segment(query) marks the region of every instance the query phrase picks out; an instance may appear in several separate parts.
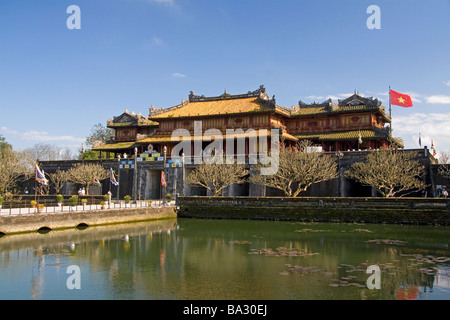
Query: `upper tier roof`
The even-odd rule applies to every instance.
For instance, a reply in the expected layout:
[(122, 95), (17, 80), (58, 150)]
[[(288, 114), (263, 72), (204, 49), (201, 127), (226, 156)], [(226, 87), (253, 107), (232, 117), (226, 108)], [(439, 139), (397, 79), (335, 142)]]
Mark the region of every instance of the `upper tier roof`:
[(180, 104), (170, 108), (160, 109), (151, 108), (149, 119), (158, 121), (162, 119), (173, 118), (200, 117), (215, 116), (247, 113), (268, 112), (275, 112), (290, 116), (287, 109), (276, 105), (275, 97), (269, 98), (263, 85), (258, 90), (245, 94), (231, 95), (226, 92), (220, 96), (208, 97), (194, 95), (192, 90), (187, 101), (186, 99)]
[(290, 109), (290, 113), (291, 117), (298, 117), (316, 115), (328, 115), (342, 113), (365, 112), (365, 111), (378, 112), (384, 119), (387, 123), (391, 121), (390, 117), (386, 113), (385, 108), (378, 99), (375, 99), (371, 97), (363, 97), (356, 93), (344, 100), (340, 100), (336, 103), (330, 99), (320, 103), (315, 102), (310, 104), (307, 104), (301, 101)]

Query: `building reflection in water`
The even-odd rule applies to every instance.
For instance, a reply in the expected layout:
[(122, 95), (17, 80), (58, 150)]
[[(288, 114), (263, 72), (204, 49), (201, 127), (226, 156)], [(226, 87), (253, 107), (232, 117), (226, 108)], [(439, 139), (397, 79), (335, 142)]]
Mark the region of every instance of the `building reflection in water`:
[[(449, 256), (447, 250), (441, 248), (439, 239), (448, 239), (445, 229), (431, 233), (422, 228), (405, 230), (403, 226), (392, 226), (384, 229), (380, 226), (357, 227), (345, 224), (314, 224), (306, 225), (260, 221), (167, 220), (165, 221), (61, 231), (53, 231), (44, 235), (33, 234), (2, 237), (0, 250), (2, 270), (28, 264), (31, 275), (28, 293), (19, 292), (26, 286), (26, 277), (16, 279), (23, 284), (8, 289), (22, 299), (223, 299), (450, 299), (449, 272)], [(70, 290), (66, 288), (67, 268), (71, 265), (81, 266), (82, 290)], [(378, 265), (381, 271), (381, 289), (369, 290), (366, 285), (368, 276), (366, 270), (371, 265)], [(411, 241), (416, 235), (430, 238), (426, 244)], [(32, 258), (19, 258), (32, 252)], [(394, 233), (401, 240), (391, 240)], [(5, 291), (0, 298), (9, 298)]]

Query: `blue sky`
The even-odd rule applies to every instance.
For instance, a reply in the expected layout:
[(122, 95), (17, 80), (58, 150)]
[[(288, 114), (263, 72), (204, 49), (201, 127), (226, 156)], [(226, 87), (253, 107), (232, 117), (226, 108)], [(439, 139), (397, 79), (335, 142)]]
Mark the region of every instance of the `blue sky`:
[[(95, 123), (106, 124), (107, 119), (121, 114), (126, 109), (147, 115), (151, 104), (158, 108), (176, 105), (192, 91), (196, 94), (208, 96), (220, 95), (226, 90), (231, 94), (245, 93), (264, 84), (270, 96), (276, 95), (277, 104), (289, 107), (301, 100), (307, 102), (345, 98), (356, 90), (362, 95), (378, 97), (388, 108), (388, 88), (412, 95), (414, 108), (392, 107), (394, 136), (403, 137), (406, 148), (417, 148), (419, 131), (422, 137), (422, 145), (430, 145), (432, 138), (438, 152), (450, 149), (450, 0), (370, 0), (299, 1), (295, 0), (74, 0), (0, 0), (0, 133), (18, 151), (42, 142), (78, 150)], [(370, 5), (377, 5), (381, 11), (380, 29), (370, 30), (365, 23), (372, 14), (365, 12)], [(70, 5), (79, 5), (81, 29), (68, 30), (66, 22), (72, 14), (65, 12)]]

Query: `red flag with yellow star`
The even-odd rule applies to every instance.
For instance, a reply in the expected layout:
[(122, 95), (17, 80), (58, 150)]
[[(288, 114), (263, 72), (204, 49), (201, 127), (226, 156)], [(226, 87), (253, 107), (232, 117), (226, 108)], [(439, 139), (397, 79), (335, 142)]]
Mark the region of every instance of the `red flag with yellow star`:
[(391, 104), (394, 105), (405, 107), (412, 107), (413, 105), (411, 97), (408, 95), (397, 92), (393, 90), (390, 90)]

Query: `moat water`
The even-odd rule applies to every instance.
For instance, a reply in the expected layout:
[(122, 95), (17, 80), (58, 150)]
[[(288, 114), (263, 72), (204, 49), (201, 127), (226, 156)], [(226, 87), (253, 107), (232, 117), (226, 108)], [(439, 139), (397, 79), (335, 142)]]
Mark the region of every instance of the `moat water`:
[(378, 225), (366, 224), (303, 223), (262, 221), (175, 219), (161, 221), (49, 232), (45, 234), (29, 234), (5, 236), (0, 239), (0, 299), (64, 299), (102, 300), (125, 299), (180, 300), (210, 299), (215, 300), (285, 300), (308, 299), (333, 300), (339, 299), (362, 300), (428, 299), (433, 300), (450, 300), (450, 228), (435, 226)]

